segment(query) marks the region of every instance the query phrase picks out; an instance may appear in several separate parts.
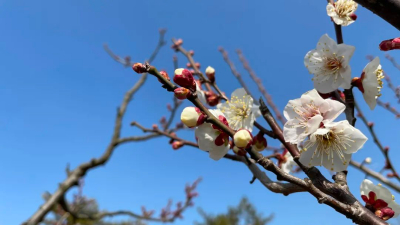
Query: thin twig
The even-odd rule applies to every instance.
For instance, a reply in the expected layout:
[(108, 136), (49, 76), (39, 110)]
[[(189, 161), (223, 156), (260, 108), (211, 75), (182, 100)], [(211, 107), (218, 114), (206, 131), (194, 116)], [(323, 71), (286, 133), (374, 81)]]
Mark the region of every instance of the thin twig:
[(281, 125), (283, 125), (287, 122), (280, 112), (280, 111), (274, 102), (271, 95), (268, 93), (260, 78), (258, 77), (254, 71), (250, 66), (247, 60), (244, 56), (241, 50), (237, 49), (239, 50), (236, 51), (243, 66), (248, 72), (251, 78), (257, 86), (259, 91), (261, 92), (267, 102), (267, 103), (272, 109), (278, 121), (280, 121)]
[[(355, 106), (358, 113), (357, 115), (363, 122), (367, 127), (370, 133), (373, 138), (374, 143), (375, 143), (381, 152), (384, 156), (386, 161), (385, 163), (385, 167), (393, 172), (393, 174), (397, 175), (398, 174), (392, 163), (388, 154), (389, 150), (384, 147), (379, 139), (376, 134), (374, 129), (374, 125), (369, 123), (367, 119), (356, 102), (355, 101)], [(395, 176), (397, 179), (398, 180), (400, 181), (400, 177), (399, 176)]]
[[(117, 112), (113, 134), (110, 142), (108, 146), (105, 150), (102, 156), (93, 159), (80, 165), (75, 169), (71, 171), (67, 179), (60, 183), (59, 187), (51, 196), (24, 224), (31, 225), (35, 225), (42, 221), (47, 214), (53, 207), (54, 205), (58, 204), (68, 190), (72, 187), (77, 185), (80, 178), (84, 176), (90, 170), (106, 163), (110, 159), (112, 154), (118, 145), (121, 144), (120, 140), (120, 136), (122, 124), (122, 120), (125, 114), (128, 105), (132, 98), (134, 93), (136, 93), (146, 80), (147, 74), (143, 74), (133, 87), (126, 93), (120, 106), (117, 110)], [(164, 45), (163, 37), (165, 32), (160, 32), (160, 39), (154, 52), (156, 53), (159, 51), (160, 47)], [(151, 59), (152, 61), (154, 59), (156, 54), (153, 53)]]
[[(207, 79), (205, 78), (203, 74), (195, 64), (195, 62), (191, 54), (187, 51), (180, 45), (176, 45), (176, 50), (180, 52), (184, 55), (185, 55), (191, 65), (191, 66), (197, 75), (198, 74), (200, 77), (200, 81), (203, 83), (205, 83), (205, 85), (208, 91), (212, 91), (211, 90), (210, 84), (216, 91), (220, 97), (221, 98), (225, 100), (229, 100), (228, 99), (225, 95), (219, 88), (216, 84), (215, 82), (211, 82)], [(172, 41), (175, 45), (176, 41), (173, 37)]]

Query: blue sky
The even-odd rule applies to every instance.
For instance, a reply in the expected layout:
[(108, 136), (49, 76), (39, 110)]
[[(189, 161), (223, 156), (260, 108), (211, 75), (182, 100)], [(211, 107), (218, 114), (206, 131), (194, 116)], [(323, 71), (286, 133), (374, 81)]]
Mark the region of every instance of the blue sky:
[[(41, 195), (45, 190), (53, 192), (65, 177), (64, 168), (69, 162), (72, 168), (102, 153), (110, 140), (116, 109), (125, 93), (139, 77), (113, 60), (103, 51), (102, 44), (107, 43), (120, 56), (130, 55), (133, 61), (144, 61), (151, 53), (158, 39), (158, 28), (167, 28), (167, 42), (173, 37), (184, 39), (184, 48), (195, 50), (195, 59), (204, 66), (211, 65), (216, 69), (218, 85), (228, 94), (239, 87), (217, 49), (223, 45), (252, 88), (256, 91), (233, 51), (240, 47), (281, 109), (285, 106), (288, 100), (296, 98), (312, 88), (311, 78), (303, 64), (304, 54), (315, 47), (320, 36), (326, 33), (334, 38), (333, 26), (326, 14), (324, 1), (301, 0), (285, 1), (185, 0), (165, 1), (158, 0), (136, 1), (48, 1), (37, 2), (16, 0), (0, 2), (0, 62), (0, 99), (3, 110), (0, 111), (0, 176), (2, 180), (0, 187), (0, 225), (21, 224), (43, 203)], [(271, 193), (256, 182), (250, 186), (251, 173), (242, 165), (225, 160), (215, 162), (198, 150), (188, 147), (173, 152), (166, 139), (160, 138), (152, 141), (121, 146), (107, 165), (89, 172), (85, 181), (84, 194), (97, 199), (102, 209), (113, 210), (125, 209), (139, 212), (141, 204), (151, 209), (161, 209), (169, 198), (179, 200), (184, 198), (183, 186), (201, 176), (203, 180), (198, 189), (200, 195), (195, 204), (209, 212), (224, 212), (228, 205), (236, 205), (242, 196), (247, 196), (264, 214), (275, 213), (273, 224), (351, 224), (351, 222), (327, 206), (321, 205), (309, 194), (303, 193), (286, 197)], [(351, 62), (353, 76), (359, 76), (367, 61), (364, 57), (368, 54), (380, 56), (383, 68), (392, 78), (395, 85), (400, 83), (400, 74), (377, 48), (379, 41), (399, 36), (399, 31), (360, 6), (357, 22), (343, 29), (345, 43), (357, 47)], [(128, 126), (129, 122), (135, 120), (148, 127), (168, 113), (165, 106), (173, 98), (163, 90), (155, 79), (150, 79), (135, 96), (125, 117), (123, 135), (138, 135), (142, 132)], [(393, 159), (400, 157), (396, 147), (400, 145), (398, 128), (400, 122), (391, 114), (379, 107), (372, 113), (357, 93), (361, 105), (367, 117), (375, 123), (382, 143), (391, 147), (390, 153)], [(372, 169), (380, 170), (383, 158), (371, 139), (362, 149), (353, 158), (361, 162), (367, 155), (373, 157)], [(173, 72), (172, 53), (169, 44), (161, 50), (154, 64)], [(350, 168), (349, 182), (351, 190), (357, 194), (363, 175)], [(185, 212), (183, 220), (176, 221), (177, 225), (191, 224), (200, 218), (195, 207)], [(382, 101), (392, 101), (399, 109), (391, 91), (383, 89)], [(193, 140), (193, 132), (182, 132), (181, 137)], [(370, 137), (362, 123), (357, 123), (357, 127)], [(187, 62), (179, 54), (179, 63), (183, 67)], [(391, 52), (392, 56), (400, 60), (400, 52)]]

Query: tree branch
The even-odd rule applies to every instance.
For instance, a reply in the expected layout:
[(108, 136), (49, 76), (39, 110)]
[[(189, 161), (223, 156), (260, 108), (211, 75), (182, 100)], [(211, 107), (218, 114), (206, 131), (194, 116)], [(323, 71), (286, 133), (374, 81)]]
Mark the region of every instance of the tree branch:
[(354, 0), (358, 3), (383, 19), (399, 30), (400, 30), (400, 1), (398, 0)]
[[(134, 93), (137, 92), (144, 83), (147, 77), (147, 74), (143, 74), (133, 87), (126, 93), (120, 106), (117, 110), (117, 116), (116, 116), (113, 134), (110, 142), (108, 146), (105, 150), (102, 156), (98, 158), (94, 158), (91, 160), (78, 166), (77, 168), (71, 171), (67, 179), (60, 183), (59, 187), (51, 196), (24, 224), (31, 225), (35, 225), (42, 221), (48, 212), (52, 209), (54, 205), (58, 204), (68, 190), (72, 187), (77, 185), (80, 178), (84, 176), (90, 170), (106, 163), (110, 158), (112, 154), (118, 145), (121, 144), (120, 139), (120, 135), (122, 124), (122, 120), (127, 108), (127, 106), (131, 99)], [(153, 60), (160, 48), (164, 43), (163, 39), (160, 38), (160, 40), (154, 52), (151, 59)], [(164, 32), (160, 32), (160, 37), (164, 36)]]

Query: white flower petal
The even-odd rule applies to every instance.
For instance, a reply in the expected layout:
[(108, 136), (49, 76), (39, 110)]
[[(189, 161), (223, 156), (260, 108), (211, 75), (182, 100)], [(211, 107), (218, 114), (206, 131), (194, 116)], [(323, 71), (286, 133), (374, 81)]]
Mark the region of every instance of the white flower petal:
[(327, 120), (332, 121), (336, 119), (345, 109), (346, 106), (342, 103), (338, 101), (329, 99), (324, 100), (327, 101), (331, 107), (329, 111), (327, 111), (324, 115), (324, 119)]
[(223, 145), (215, 147), (214, 149), (209, 152), (209, 157), (215, 160), (218, 160), (222, 158), (226, 155), (230, 148), (229, 144), (227, 145)]

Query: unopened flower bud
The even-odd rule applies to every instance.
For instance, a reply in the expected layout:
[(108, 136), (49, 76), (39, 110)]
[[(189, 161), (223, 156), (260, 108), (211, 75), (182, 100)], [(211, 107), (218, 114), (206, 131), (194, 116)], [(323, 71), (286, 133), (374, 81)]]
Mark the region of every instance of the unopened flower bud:
[(189, 89), (183, 87), (179, 87), (174, 90), (174, 96), (178, 99), (182, 100), (187, 98), (190, 94), (191, 93)]
[[(163, 77), (167, 80), (170, 81), (170, 78), (167, 72), (165, 71), (161, 71), (158, 73), (160, 73), (162, 77)], [(164, 83), (159, 79), (157, 79), (161, 82), (159, 83)]]
[(372, 122), (368, 122), (367, 126), (368, 124), (368, 127), (373, 127), (374, 125), (374, 123)]
[(187, 68), (191, 68), (192, 67), (191, 63), (188, 62), (186, 65)]
[(232, 149), (234, 153), (240, 156), (245, 156), (247, 152), (243, 149), (238, 148), (237, 146), (233, 146), (233, 148)]
[(194, 56), (194, 50), (190, 50), (189, 53), (191, 56)]
[(262, 133), (258, 133), (253, 139), (253, 143), (252, 148), (257, 151), (259, 151), (259, 152), (264, 150), (267, 146), (267, 141), (264, 137)]
[(388, 173), (386, 176), (389, 178), (399, 177), (397, 173)]
[(173, 80), (175, 83), (183, 87), (190, 89), (196, 90), (196, 84), (193, 77), (192, 73), (189, 70), (181, 68), (175, 70), (175, 74)]
[(371, 157), (367, 157), (364, 161), (366, 162), (364, 163), (370, 164), (372, 162), (372, 158)]
[(350, 18), (355, 21), (357, 19), (357, 15), (353, 13), (349, 15)]
[(177, 48), (183, 44), (183, 40), (181, 39), (179, 39), (173, 43), (171, 47), (173, 49), (177, 50)]
[(400, 49), (400, 38), (395, 38), (393, 39), (385, 40), (380, 43), (379, 45), (379, 49), (382, 51), (387, 51), (395, 49)]
[(190, 128), (193, 127), (198, 126), (204, 123), (206, 116), (202, 113), (200, 109), (195, 107), (187, 107), (182, 111), (181, 116), (181, 120), (183, 124)]
[(215, 93), (211, 91), (206, 91), (208, 92), (205, 92), (206, 101), (208, 105), (212, 106), (216, 106), (219, 102), (220, 101), (220, 97)]
[(210, 82), (214, 83), (215, 81), (215, 69), (213, 67), (209, 66), (207, 67), (205, 72), (207, 76), (210, 81)]
[(184, 143), (180, 141), (175, 141), (172, 143), (172, 147), (175, 151), (176, 150), (182, 147), (183, 145), (184, 147)]
[(319, 95), (324, 99), (331, 98), (333, 96), (333, 92), (326, 93), (322, 93), (318, 92)]
[(201, 65), (198, 61), (197, 63), (196, 61), (195, 66), (197, 69), (200, 69)]
[(385, 221), (393, 217), (395, 213), (390, 207), (384, 207), (384, 208), (376, 210), (375, 213), (376, 216)]
[(184, 124), (182, 122), (178, 122), (177, 124), (176, 122), (176, 129), (180, 129), (184, 128)]
[(167, 110), (170, 111), (172, 110), (172, 108), (170, 104), (168, 102), (167, 106)]
[(390, 148), (387, 146), (385, 146), (384, 149), (384, 151), (387, 151), (385, 152), (389, 151)]
[(146, 69), (145, 65), (144, 65), (141, 63), (135, 63), (132, 67), (132, 68), (135, 72), (139, 74), (147, 72)]
[(158, 125), (157, 124), (153, 124), (152, 127), (153, 130), (158, 130)]
[(234, 135), (233, 139), (235, 146), (237, 146), (239, 148), (249, 148), (252, 143), (253, 137), (251, 133), (248, 130), (244, 129), (239, 129)]

